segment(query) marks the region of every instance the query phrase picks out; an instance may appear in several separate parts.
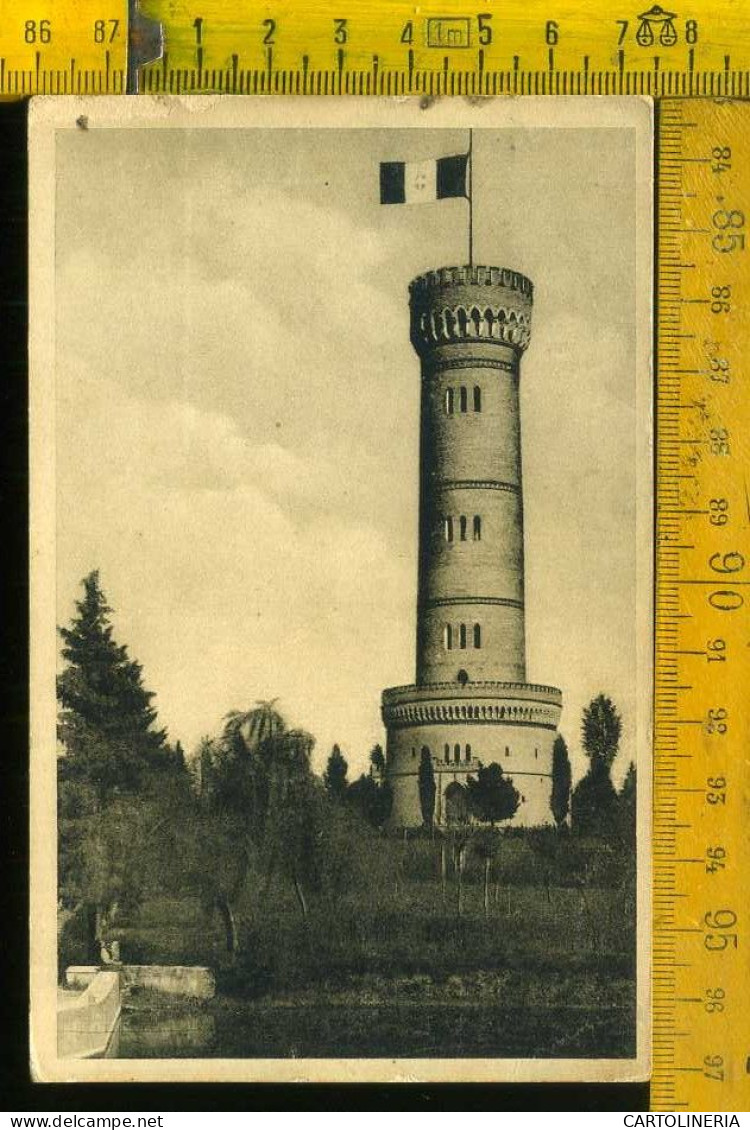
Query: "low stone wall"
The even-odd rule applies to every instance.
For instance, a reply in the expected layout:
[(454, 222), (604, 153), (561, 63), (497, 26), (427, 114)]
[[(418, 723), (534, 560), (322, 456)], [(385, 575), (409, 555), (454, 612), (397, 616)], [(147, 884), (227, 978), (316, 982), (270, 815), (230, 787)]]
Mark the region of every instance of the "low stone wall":
[[(211, 999), (215, 994), (216, 988), (214, 975), (208, 967), (121, 964), (108, 971), (121, 973), (123, 988), (135, 987), (152, 990), (166, 994), (199, 999)], [(65, 973), (65, 984), (67, 989), (78, 990), (86, 989), (103, 970), (96, 966), (69, 966)]]
[(69, 966), (65, 971), (64, 979), (66, 989), (75, 991), (79, 991), (87, 989), (97, 975), (102, 972), (102, 967), (92, 965), (90, 966)]
[(65, 994), (58, 1004), (58, 1053), (60, 1057), (95, 1058), (106, 1056), (116, 1036), (121, 1007), (120, 976), (118, 972), (97, 971), (86, 988), (82, 992)]
[(215, 994), (216, 988), (214, 974), (206, 967), (151, 965), (122, 965), (122, 972), (125, 986), (148, 989), (167, 994), (198, 999), (211, 999)]

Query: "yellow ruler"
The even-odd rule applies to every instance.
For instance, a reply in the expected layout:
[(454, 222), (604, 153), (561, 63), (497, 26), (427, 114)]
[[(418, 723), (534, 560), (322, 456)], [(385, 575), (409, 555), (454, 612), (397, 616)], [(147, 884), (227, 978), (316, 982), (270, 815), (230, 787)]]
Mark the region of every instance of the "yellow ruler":
[(750, 693), (750, 262), (750, 104), (731, 100), (750, 96), (750, 17), (738, 0), (695, 0), (666, 9), (659, 4), (577, 0), (529, 0), (500, 8), (486, 0), (423, 6), (397, 0), (266, 0), (253, 6), (242, 0), (143, 0), (142, 11), (123, 0), (7, 0), (0, 27), (0, 97), (39, 93), (200, 92), (334, 94), (504, 95), (509, 94), (652, 94), (657, 98), (657, 413), (655, 798), (654, 803), (654, 1062), (651, 1103), (655, 1110), (746, 1110), (750, 1104)]
[(521, 4), (497, 6), (494, 0), (461, 0), (423, 5), (401, 0), (264, 0), (252, 6), (244, 0), (142, 0), (141, 10), (129, 0), (7, 0), (0, 25), (0, 96), (41, 93), (121, 93), (138, 78), (140, 92), (218, 92), (249, 93), (483, 95), (512, 94), (618, 94), (750, 96), (750, 22), (746, 5), (739, 0), (690, 0), (671, 7), (630, 0), (526, 0)]
[(657, 1110), (744, 1111), (750, 1107), (750, 613), (750, 386), (747, 373), (750, 354), (750, 103), (711, 99), (662, 101), (658, 107), (657, 340), (657, 528), (656, 725), (654, 811), (654, 1063), (651, 1104)]

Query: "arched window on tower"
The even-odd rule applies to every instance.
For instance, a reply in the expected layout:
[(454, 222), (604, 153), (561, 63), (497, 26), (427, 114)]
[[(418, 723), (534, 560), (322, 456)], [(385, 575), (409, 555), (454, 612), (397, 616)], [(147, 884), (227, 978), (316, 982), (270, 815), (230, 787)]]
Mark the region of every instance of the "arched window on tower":
[(481, 540), (482, 527), (481, 516), (476, 514), (473, 518), (473, 539), (477, 541)]
[(473, 393), (473, 407), (475, 412), (481, 412), (482, 408), (482, 403), (481, 386), (474, 386)]
[(459, 520), (460, 536), (460, 541), (465, 541), (467, 537), (467, 520), (466, 516), (461, 515)]
[(466, 413), (468, 406), (467, 389), (465, 385), (460, 387), (459, 397), (460, 409), (461, 413)]
[(459, 764), (460, 760), (460, 754), (461, 750), (460, 748), (460, 744), (456, 743), (454, 746), (454, 762)]
[(444, 748), (444, 758), (445, 762), (449, 762), (450, 758), (450, 747), (448, 743), (445, 743)]
[(454, 410), (454, 393), (453, 388), (450, 387), (445, 390), (444, 407), (445, 414), (449, 416), (453, 414)]
[(466, 625), (462, 623), (459, 627), (459, 645), (461, 649), (466, 649)]
[(443, 631), (443, 641), (445, 650), (451, 650), (453, 646), (453, 637), (452, 626), (449, 624), (445, 624)]
[(453, 541), (453, 518), (447, 515), (443, 520), (444, 534), (445, 540), (449, 543)]
[(465, 759), (467, 762), (471, 760), (471, 745), (467, 744), (465, 748)]
[(482, 645), (481, 640), (481, 626), (479, 623), (475, 623), (473, 629), (473, 642), (474, 648), (480, 649)]

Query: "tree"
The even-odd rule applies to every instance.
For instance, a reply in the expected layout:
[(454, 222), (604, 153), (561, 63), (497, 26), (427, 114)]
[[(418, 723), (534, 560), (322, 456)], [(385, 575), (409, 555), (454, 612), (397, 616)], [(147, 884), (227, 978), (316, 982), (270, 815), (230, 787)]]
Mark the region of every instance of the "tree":
[(276, 874), (290, 881), (304, 918), (307, 914), (306, 885), (316, 879), (318, 835), (315, 820), (317, 786), (309, 764), (315, 739), (304, 731), (288, 729), (274, 702), (260, 702), (247, 712), (234, 711), (227, 715), (220, 738), (202, 744), (200, 751), (204, 850), (200, 854), (205, 861), (201, 875), (206, 904), (218, 910), (224, 923), (228, 953), (236, 955), (240, 946), (235, 907), (251, 873), (263, 878), (259, 898), (268, 893)]
[(335, 743), (328, 759), (327, 765), (323, 780), (327, 792), (331, 799), (339, 801), (344, 799), (348, 785), (347, 777), (348, 763), (342, 754), (339, 746)]
[(495, 762), (486, 767), (480, 766), (476, 778), (469, 776), (467, 780), (468, 801), (471, 814), (481, 822), (492, 824), (510, 819), (516, 814), (520, 800), (520, 796), (511, 779), (504, 776), (501, 766)]
[(58, 877), (60, 898), (68, 907), (80, 904), (89, 924), (88, 960), (96, 960), (106, 929), (118, 905), (136, 904), (149, 884), (163, 890), (184, 880), (182, 837), (187, 824), (183, 816), (192, 804), (190, 781), (179, 744), (172, 748), (167, 742), (165, 731), (157, 728), (152, 693), (143, 688), (142, 669), (114, 639), (111, 616), (96, 570), (83, 579), (84, 594), (70, 627), (60, 629), (65, 666), (56, 684), (60, 708), (58, 733), (64, 752), (58, 759)]
[(635, 847), (636, 837), (637, 789), (637, 778), (635, 765), (631, 760), (618, 796), (620, 834), (625, 844)]
[(306, 919), (308, 911), (305, 889), (309, 885), (317, 885), (319, 878), (316, 792), (320, 787), (309, 766), (315, 739), (303, 730), (288, 730), (274, 740), (273, 755), (266, 767), (269, 784), (268, 800), (262, 848), (266, 861), (266, 892), (276, 872), (291, 882), (302, 916)]
[(571, 799), (572, 830), (579, 835), (608, 837), (616, 830), (618, 813), (618, 799), (604, 760), (598, 758), (593, 760), (589, 772), (577, 783)]
[(566, 743), (562, 735), (557, 735), (554, 741), (552, 759), (552, 786), (550, 806), (556, 825), (560, 828), (564, 825), (569, 809), (571, 782), (571, 767)]
[(436, 790), (435, 778), (431, 755), (428, 747), (422, 747), (418, 776), (419, 799), (423, 824), (425, 828), (432, 829), (434, 817)]
[(386, 762), (381, 744), (376, 744), (372, 749), (370, 753), (371, 772), (381, 780), (383, 776), (386, 768)]
[(475, 854), (483, 861), (483, 906), (485, 918), (489, 915), (489, 896), (492, 862), (497, 850), (497, 844), (496, 833), (485, 830), (477, 836), (473, 846)]
[(609, 772), (617, 752), (621, 733), (621, 718), (611, 699), (600, 693), (583, 711), (582, 726), (582, 737), (584, 749), (593, 766), (596, 761), (601, 761)]
[(582, 737), (584, 749), (590, 761), (590, 769), (574, 789), (571, 804), (572, 827), (577, 834), (609, 837), (617, 833), (618, 821), (618, 798), (610, 777), (610, 770), (618, 749), (622, 725), (621, 718), (611, 699), (600, 693), (582, 712)]
[(162, 794), (115, 795), (101, 805), (96, 790), (78, 781), (67, 780), (63, 772), (58, 784), (58, 886), (63, 905), (69, 908), (80, 907), (87, 920), (86, 954), (77, 958), (98, 964), (102, 947), (115, 927), (119, 911), (136, 908), (147, 892), (181, 893), (190, 882), (191, 846), (194, 804), (188, 790), (168, 789)]
[(57, 695), (60, 706), (58, 734), (68, 759), (67, 772), (95, 788), (101, 801), (118, 792), (131, 793), (145, 787), (150, 770), (166, 769), (169, 761), (165, 731), (156, 728), (156, 710), (152, 705), (153, 693), (144, 689), (141, 666), (129, 658), (127, 648), (116, 643), (109, 619), (111, 612), (101, 588), (98, 570), (94, 570), (83, 580), (84, 598), (76, 602), (77, 614), (70, 627), (58, 629), (63, 642), (62, 655), (66, 665), (57, 682)]

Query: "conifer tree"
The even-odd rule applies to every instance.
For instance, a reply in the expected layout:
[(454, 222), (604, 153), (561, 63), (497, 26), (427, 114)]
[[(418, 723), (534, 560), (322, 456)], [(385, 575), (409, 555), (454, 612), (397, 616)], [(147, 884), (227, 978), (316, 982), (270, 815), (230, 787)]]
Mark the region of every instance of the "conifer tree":
[(385, 758), (382, 747), (379, 743), (374, 745), (370, 753), (370, 758), (371, 770), (377, 777), (382, 778), (385, 771), (386, 765)]
[(431, 754), (427, 748), (423, 746), (418, 775), (418, 783), (420, 807), (424, 828), (430, 829), (433, 827), (436, 793), (436, 784)]
[(552, 763), (552, 786), (550, 806), (556, 824), (560, 829), (564, 824), (569, 810), (571, 783), (571, 768), (566, 741), (559, 733), (554, 741)]
[(582, 737), (584, 750), (590, 761), (590, 767), (586, 775), (578, 782), (571, 799), (571, 813), (573, 830), (579, 834), (606, 837), (617, 834), (618, 808), (618, 798), (611, 780), (610, 771), (618, 749), (622, 725), (621, 717), (611, 699), (600, 693), (583, 711), (582, 722)]
[(347, 776), (348, 764), (342, 753), (338, 744), (334, 744), (328, 759), (326, 769), (323, 780), (327, 793), (333, 800), (342, 801), (345, 797), (348, 786)]
[(611, 699), (603, 694), (599, 694), (583, 711), (582, 726), (582, 738), (585, 751), (593, 766), (598, 761), (602, 762), (609, 773), (617, 752), (621, 734), (622, 722), (621, 717)]

